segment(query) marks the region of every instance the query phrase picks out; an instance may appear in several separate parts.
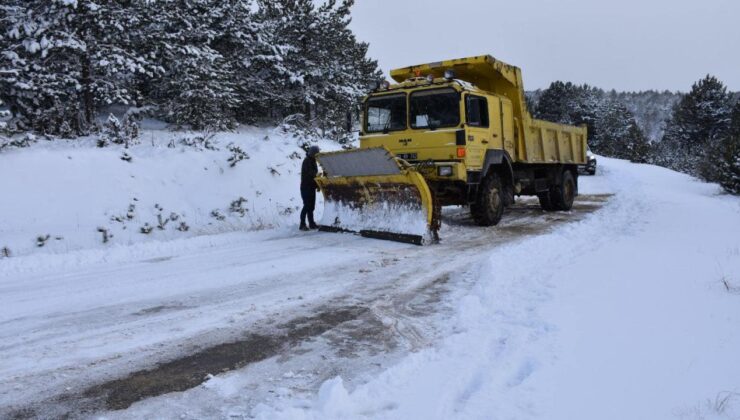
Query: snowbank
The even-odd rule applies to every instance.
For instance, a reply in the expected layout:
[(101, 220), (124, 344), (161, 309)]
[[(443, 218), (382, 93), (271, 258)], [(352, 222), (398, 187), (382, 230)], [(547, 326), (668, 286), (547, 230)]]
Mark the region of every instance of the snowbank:
[(600, 158), (601, 176), (581, 178), (581, 193), (616, 193), (604, 209), (582, 222), (565, 226), (552, 233), (496, 250), (482, 266), (463, 274), (477, 280), (474, 289), (457, 304), (457, 315), (453, 320), (439, 319), (456, 332), (437, 345), (412, 354), (363, 385), (350, 391), (338, 377), (324, 383), (316, 396), (299, 392), (278, 406), (259, 405), (250, 413), (257, 418), (327, 419), (332, 418), (520, 419), (735, 418), (740, 414), (740, 332), (740, 199), (720, 194), (720, 188), (662, 168)]
[[(73, 141), (40, 142), (29, 148), (9, 150), (0, 155), (0, 195), (3, 199), (0, 209), (0, 248), (6, 248), (13, 258), (34, 254), (58, 254), (94, 248), (106, 250), (114, 254), (120, 247), (146, 241), (164, 241), (225, 232), (292, 226), (297, 223), (301, 204), (299, 189), (300, 164), (304, 156), (298, 140), (274, 130), (246, 128), (233, 133), (219, 133), (207, 144), (196, 139), (199, 134), (146, 129), (141, 136), (141, 143), (125, 149), (121, 146), (96, 148), (93, 139)], [(337, 144), (322, 142), (322, 148), (337, 148)]]

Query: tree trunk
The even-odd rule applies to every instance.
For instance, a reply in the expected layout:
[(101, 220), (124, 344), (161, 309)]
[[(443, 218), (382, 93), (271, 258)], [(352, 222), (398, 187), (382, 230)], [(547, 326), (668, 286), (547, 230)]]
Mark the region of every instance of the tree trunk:
[(90, 55), (87, 51), (83, 56), (82, 63), (82, 78), (81, 83), (83, 87), (83, 106), (85, 122), (87, 126), (93, 125), (94, 113), (94, 98), (92, 90), (92, 65)]

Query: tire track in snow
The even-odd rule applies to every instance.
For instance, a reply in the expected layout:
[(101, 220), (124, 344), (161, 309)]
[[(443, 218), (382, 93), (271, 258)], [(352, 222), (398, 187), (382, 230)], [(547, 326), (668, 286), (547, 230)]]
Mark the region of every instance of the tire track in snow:
[[(326, 304), (307, 309), (308, 315), (295, 317), (273, 329), (251, 328), (247, 339), (215, 345), (108, 382), (99, 383), (81, 392), (72, 393), (11, 409), (12, 416), (23, 417), (27, 414), (50, 413), (74, 416), (89, 414), (101, 409), (120, 409), (144, 398), (189, 389), (203, 382), (208, 374), (217, 374), (237, 369), (279, 355), (289, 358), (311, 357), (311, 342), (320, 338), (325, 338), (338, 354), (352, 354), (374, 347), (378, 352), (413, 351), (428, 346), (434, 338), (434, 331), (424, 324), (424, 318), (440, 310), (439, 304), (447, 290), (447, 284), (459, 268), (469, 265), (480, 259), (491, 248), (545, 232), (560, 224), (576, 220), (597, 209), (608, 198), (603, 196), (581, 197), (572, 213), (544, 213), (530, 201), (512, 208), (498, 228), (471, 228), (466, 215), (457, 209), (446, 213), (445, 235), (441, 245), (423, 248), (407, 247), (392, 251), (395, 258), (383, 259), (368, 271), (356, 273), (366, 281), (352, 285), (356, 288)], [(334, 317), (336, 322), (323, 324), (317, 321), (327, 314), (344, 312), (347, 316)], [(158, 306), (146, 306), (133, 315), (158, 315), (161, 311), (147, 310)], [(242, 350), (251, 345), (263, 350), (251, 353)], [(224, 353), (236, 352), (236, 358), (220, 356)], [(204, 363), (212, 360), (224, 363)]]

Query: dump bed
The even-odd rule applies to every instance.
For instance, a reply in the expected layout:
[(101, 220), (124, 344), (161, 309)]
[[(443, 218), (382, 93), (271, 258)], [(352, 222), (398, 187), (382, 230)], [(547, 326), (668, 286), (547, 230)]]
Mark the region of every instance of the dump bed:
[(431, 75), (442, 78), (446, 70), (454, 70), (456, 78), (472, 84), (484, 91), (507, 98), (512, 103), (515, 135), (515, 154), (511, 157), (515, 162), (524, 163), (573, 164), (586, 164), (587, 130), (585, 126), (577, 127), (533, 119), (527, 109), (522, 79), (521, 71), (518, 67), (507, 64), (488, 55), (443, 61), (392, 70), (391, 77), (399, 82), (415, 77)]

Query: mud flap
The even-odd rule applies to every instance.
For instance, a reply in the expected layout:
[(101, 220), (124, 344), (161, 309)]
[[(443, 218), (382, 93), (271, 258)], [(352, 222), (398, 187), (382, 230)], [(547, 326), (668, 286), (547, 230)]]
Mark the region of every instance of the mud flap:
[(325, 173), (316, 179), (324, 197), (324, 211), (320, 225), (320, 230), (338, 232), (355, 232), (367, 237), (391, 240), (421, 245), (435, 240), (434, 205), (431, 192), (422, 175), (411, 168), (403, 168), (392, 154), (385, 148), (370, 148), (322, 154), (316, 157)]

